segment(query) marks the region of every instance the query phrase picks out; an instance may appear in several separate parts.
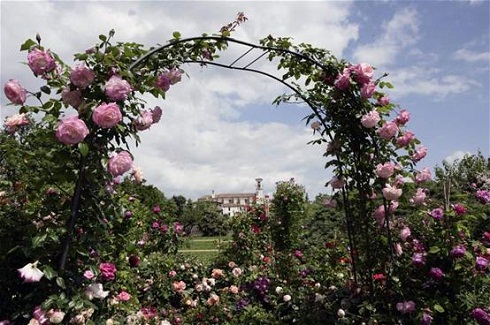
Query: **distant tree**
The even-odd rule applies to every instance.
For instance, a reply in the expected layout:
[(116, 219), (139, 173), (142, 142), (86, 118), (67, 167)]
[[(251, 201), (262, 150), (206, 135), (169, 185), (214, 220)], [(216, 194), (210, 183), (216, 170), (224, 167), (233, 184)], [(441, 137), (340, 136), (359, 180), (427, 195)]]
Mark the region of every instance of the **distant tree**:
[(194, 207), (196, 216), (195, 217), (197, 221), (199, 230), (201, 231), (204, 236), (211, 236), (226, 235), (229, 230), (229, 226), (228, 217), (224, 216), (221, 211), (216, 205), (215, 203), (202, 201), (203, 202), (196, 202)]

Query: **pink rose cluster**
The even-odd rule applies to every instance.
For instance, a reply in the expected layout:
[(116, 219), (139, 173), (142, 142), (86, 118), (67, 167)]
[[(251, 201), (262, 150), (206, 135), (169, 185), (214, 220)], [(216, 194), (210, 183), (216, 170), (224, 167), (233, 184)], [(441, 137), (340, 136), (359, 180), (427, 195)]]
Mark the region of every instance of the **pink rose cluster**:
[(169, 90), (171, 85), (173, 85), (181, 81), (181, 77), (182, 73), (180, 69), (175, 67), (165, 72), (160, 74), (158, 77), (155, 86), (163, 90), (165, 92)]
[(374, 91), (375, 85), (371, 80), (374, 75), (374, 70), (372, 66), (366, 63), (359, 63), (359, 64), (346, 67), (337, 77), (334, 84), (337, 88), (341, 90), (345, 90), (349, 88), (353, 79), (357, 83), (361, 86), (361, 96), (364, 98), (370, 98)]

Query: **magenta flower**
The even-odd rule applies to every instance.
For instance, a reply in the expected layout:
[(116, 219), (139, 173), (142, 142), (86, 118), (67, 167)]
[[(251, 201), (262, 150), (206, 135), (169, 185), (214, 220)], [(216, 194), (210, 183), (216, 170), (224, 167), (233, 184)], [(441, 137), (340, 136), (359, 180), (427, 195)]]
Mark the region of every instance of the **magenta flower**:
[(472, 312), (471, 314), (472, 316), (479, 325), (489, 325), (490, 323), (490, 315), (484, 310), (480, 308), (475, 308)]
[(69, 145), (77, 144), (83, 141), (89, 133), (89, 131), (84, 121), (78, 118), (78, 116), (64, 117), (58, 124), (56, 130), (56, 137), (61, 143)]
[(411, 260), (412, 264), (412, 265), (417, 266), (421, 266), (425, 265), (426, 262), (425, 255), (424, 253), (417, 252), (415, 253), (414, 253)]
[(431, 325), (433, 320), (432, 314), (431, 311), (426, 309), (425, 311), (424, 309), (421, 319), (421, 325)]
[(444, 212), (442, 208), (436, 208), (429, 212), (429, 214), (433, 219), (438, 220), (436, 221), (442, 220), (443, 216), (444, 216)]
[(489, 262), (486, 258), (479, 256), (476, 257), (475, 266), (478, 271), (483, 271), (487, 269)]
[(181, 81), (182, 72), (181, 71), (179, 68), (173, 67), (175, 68), (170, 69), (166, 74), (169, 80), (171, 85), (173, 85)]
[(444, 273), (440, 268), (434, 267), (429, 271), (429, 275), (434, 279), (437, 280), (441, 280), (443, 278), (444, 274)]
[(477, 190), (476, 194), (476, 198), (482, 203), (485, 204), (490, 203), (490, 191), (486, 190)]
[(117, 270), (114, 264), (110, 263), (101, 263), (99, 266), (99, 271), (101, 272), (101, 276), (103, 280), (107, 281), (111, 281), (115, 279), (115, 277)]
[(28, 65), (37, 77), (37, 75), (43, 75), (46, 73), (53, 71), (56, 67), (56, 63), (50, 53), (43, 51), (38, 48), (35, 48), (29, 52), (27, 57), (28, 61)]
[(23, 105), (26, 100), (26, 90), (22, 87), (18, 81), (14, 79), (10, 79), (4, 86), (4, 92), (7, 98), (14, 104), (19, 105)]
[(133, 255), (130, 256), (128, 260), (130, 267), (137, 267), (139, 265), (140, 261), (140, 260), (137, 256), (133, 254)]
[(459, 245), (454, 247), (453, 247), (450, 253), (453, 258), (459, 258), (464, 257), (466, 253), (466, 249), (464, 245)]
[(467, 208), (463, 205), (461, 204), (453, 204), (452, 207), (453, 211), (459, 216), (463, 215), (467, 212)]
[(371, 82), (364, 84), (361, 88), (361, 97), (367, 99), (367, 98), (371, 98), (373, 94), (375, 89), (375, 84), (372, 82)]
[(339, 189), (343, 188), (346, 184), (345, 180), (342, 179), (335, 176), (329, 181), (330, 186), (334, 189)]
[(131, 299), (131, 295), (125, 291), (124, 290), (120, 292), (116, 297), (117, 300), (120, 301), (127, 301)]

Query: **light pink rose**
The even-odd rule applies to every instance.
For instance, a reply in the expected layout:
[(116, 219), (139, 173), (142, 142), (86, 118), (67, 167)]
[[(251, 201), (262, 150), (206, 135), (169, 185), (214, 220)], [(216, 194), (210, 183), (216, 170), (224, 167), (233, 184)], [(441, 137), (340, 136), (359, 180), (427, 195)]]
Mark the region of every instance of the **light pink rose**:
[(389, 104), (390, 102), (390, 100), (388, 96), (383, 96), (378, 99), (378, 104), (381, 106), (385, 106)]
[(86, 270), (83, 275), (84, 277), (85, 278), (89, 280), (93, 279), (95, 276), (95, 274), (90, 270)]
[(337, 178), (339, 177), (334, 176), (329, 182), (330, 186), (334, 189), (339, 189), (343, 188), (346, 184), (345, 180), (341, 179)]
[(73, 91), (68, 88), (65, 88), (62, 92), (61, 94), (62, 100), (65, 105), (69, 105), (75, 108), (78, 108), (83, 102), (82, 94), (80, 90), (79, 89), (73, 90)]
[(35, 48), (29, 52), (27, 57), (28, 61), (28, 65), (34, 73), (36, 75), (42, 75), (49, 72), (53, 71), (56, 67), (56, 63), (53, 58), (49, 52), (42, 51), (38, 48)]
[(398, 133), (399, 129), (396, 123), (392, 122), (386, 122), (379, 130), (379, 136), (383, 139), (388, 140), (394, 137)]
[(114, 75), (105, 83), (105, 93), (108, 98), (112, 101), (121, 101), (126, 99), (129, 94), (132, 90), (131, 85), (127, 81), (122, 79), (119, 75)]
[(63, 118), (58, 124), (56, 131), (56, 137), (61, 143), (69, 145), (77, 144), (84, 140), (89, 133), (89, 131), (84, 121), (80, 119), (76, 116), (72, 116)]
[(166, 74), (169, 79), (171, 85), (173, 85), (181, 81), (181, 77), (182, 73), (181, 70), (175, 67), (171, 69), (166, 73)]
[(426, 195), (425, 189), (421, 188), (417, 188), (416, 192), (412, 198), (410, 200), (411, 203), (417, 206), (426, 204), (425, 203)]
[(51, 322), (51, 324), (61, 324), (65, 316), (65, 312), (64, 312), (57, 310), (51, 310), (46, 314), (50, 315), (49, 318), (49, 322)]
[(117, 300), (122, 301), (127, 301), (131, 299), (131, 295), (125, 291), (121, 291), (117, 296)]
[(409, 227), (405, 226), (401, 229), (401, 230), (399, 235), (401, 240), (404, 241), (406, 241), (409, 236), (411, 235), (411, 231)]
[(155, 86), (161, 89), (165, 92), (169, 90), (170, 88), (170, 81), (169, 77), (165, 74), (160, 74), (157, 79)]
[(399, 189), (388, 184), (386, 184), (382, 191), (385, 198), (386, 199), (390, 201), (396, 201), (401, 196), (403, 192), (402, 189)]
[(391, 162), (386, 162), (383, 164), (378, 164), (376, 167), (376, 175), (381, 178), (385, 178), (386, 179), (393, 175), (393, 174), (395, 170), (395, 164)]
[(423, 159), (426, 155), (428, 151), (428, 148), (424, 146), (420, 146), (412, 156), (412, 160), (415, 162), (417, 162)]
[(162, 109), (158, 106), (157, 106), (150, 112), (152, 112), (152, 116), (153, 122), (154, 124), (159, 122), (161, 118), (162, 114)]
[(231, 285), (229, 289), (229, 291), (233, 294), (238, 294), (239, 290), (239, 288), (237, 286), (233, 285)]
[(186, 283), (183, 281), (174, 281), (172, 284), (172, 288), (175, 292), (179, 293), (183, 292), (186, 288)]
[(115, 153), (109, 160), (108, 165), (108, 169), (109, 173), (115, 177), (122, 175), (131, 169), (133, 164), (133, 160), (131, 154), (127, 151), (122, 151), (118, 153)]
[(396, 118), (395, 119), (395, 123), (397, 123), (399, 125), (403, 125), (407, 123), (410, 119), (410, 114), (407, 110), (403, 109), (398, 113), (398, 114)]
[(174, 277), (178, 274), (177, 273), (175, 270), (171, 270), (170, 272), (169, 270), (169, 277), (173, 278)]
[(90, 69), (84, 65), (79, 65), (72, 70), (70, 76), (70, 80), (72, 84), (81, 89), (85, 88), (91, 84), (95, 78), (95, 73)]
[(375, 88), (375, 84), (372, 82), (368, 82), (361, 87), (361, 97), (364, 98), (371, 98), (374, 92)]
[(427, 167), (426, 167), (422, 169), (423, 170), (417, 172), (415, 176), (415, 179), (416, 183), (421, 183), (427, 181), (431, 179), (431, 173), (429, 168)]
[(219, 303), (220, 299), (219, 296), (213, 293), (209, 296), (211, 297), (209, 299), (208, 297), (207, 304), (211, 306)]
[(11, 79), (4, 85), (4, 92), (7, 98), (14, 104), (19, 105), (23, 105), (26, 99), (26, 90), (22, 87), (18, 81), (19, 80)]
[(363, 127), (368, 128), (372, 128), (376, 126), (379, 122), (380, 121), (380, 117), (379, 113), (375, 110), (372, 110), (361, 117), (361, 123)]
[(403, 133), (403, 135), (397, 138), (396, 143), (398, 147), (404, 147), (410, 144), (414, 139), (414, 133), (410, 131), (407, 131)]
[(153, 123), (153, 113), (150, 111), (146, 111), (146, 110), (142, 112), (140, 116), (139, 116), (134, 120), (134, 124), (137, 130), (142, 131), (147, 129), (150, 128)]
[(7, 118), (4, 124), (6, 128), (6, 131), (11, 134), (15, 133), (17, 131), (18, 127), (23, 126), (29, 124), (29, 120), (26, 118), (25, 113), (20, 113), (22, 114), (15, 114)]
[(116, 103), (112, 102), (107, 104), (103, 103), (95, 108), (93, 113), (92, 118), (95, 124), (103, 128), (110, 128), (118, 124), (122, 119), (122, 114), (119, 106)]
[(352, 70), (350, 71), (354, 72), (354, 78), (358, 83), (363, 84), (369, 83), (369, 82), (374, 75), (374, 70), (372, 66), (366, 63), (360, 63), (350, 69)]
[(219, 278), (223, 277), (224, 273), (222, 269), (218, 269), (217, 268), (213, 269), (211, 274), (212, 278), (218, 279)]
[(345, 90), (349, 88), (350, 86), (350, 70), (347, 68), (346, 67), (343, 71), (343, 73), (338, 75), (334, 83), (334, 84), (337, 88), (341, 90)]

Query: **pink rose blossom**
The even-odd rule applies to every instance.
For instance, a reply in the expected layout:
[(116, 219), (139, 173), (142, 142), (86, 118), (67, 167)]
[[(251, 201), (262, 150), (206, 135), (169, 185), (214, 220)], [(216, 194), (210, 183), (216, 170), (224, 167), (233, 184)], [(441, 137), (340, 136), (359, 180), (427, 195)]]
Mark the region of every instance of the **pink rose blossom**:
[(375, 84), (372, 82), (371, 82), (364, 84), (361, 88), (361, 97), (364, 98), (371, 98), (373, 94), (375, 89)]
[(174, 277), (178, 274), (177, 273), (175, 270), (171, 270), (170, 272), (169, 270), (169, 277), (173, 278)]
[(427, 154), (428, 148), (424, 146), (420, 146), (412, 156), (412, 160), (415, 162), (417, 162), (423, 159), (426, 155)]
[(211, 274), (212, 278), (218, 279), (219, 278), (223, 277), (224, 273), (222, 269), (218, 269), (216, 268), (212, 270)]
[(133, 164), (133, 160), (131, 154), (127, 151), (122, 151), (118, 153), (115, 153), (109, 160), (108, 165), (108, 169), (109, 173), (115, 177), (118, 176), (123, 175), (123, 174), (131, 169)]
[(90, 85), (94, 80), (95, 78), (95, 73), (84, 65), (79, 65), (72, 70), (70, 76), (70, 80), (74, 86), (79, 87), (77, 88), (83, 89)]
[(379, 130), (379, 136), (383, 139), (388, 140), (396, 136), (399, 130), (399, 129), (396, 123), (392, 122), (386, 122)]
[(28, 61), (28, 65), (37, 77), (37, 75), (43, 75), (54, 70), (56, 67), (56, 63), (50, 53), (43, 51), (38, 48), (35, 48), (29, 52), (27, 57)]
[(219, 296), (213, 293), (209, 296), (211, 297), (209, 299), (208, 297), (207, 304), (211, 306), (219, 303), (220, 299)]
[(115, 279), (115, 277), (117, 270), (114, 264), (110, 263), (101, 263), (99, 266), (99, 270), (101, 273), (102, 279), (106, 281), (111, 281)]
[(416, 183), (420, 183), (425, 182), (431, 179), (431, 173), (429, 168), (427, 166), (420, 171), (417, 172), (415, 176), (415, 179)]
[(19, 80), (11, 79), (4, 85), (4, 92), (7, 98), (14, 104), (19, 105), (23, 105), (26, 100), (26, 90), (22, 87), (18, 81)]
[(401, 256), (403, 253), (403, 248), (401, 244), (400, 243), (396, 243), (394, 246), (394, 249), (395, 253), (397, 256)]
[(437, 280), (441, 280), (443, 278), (444, 274), (444, 273), (441, 269), (437, 267), (433, 267), (429, 272), (429, 274), (433, 279)]
[(46, 313), (49, 315), (49, 322), (51, 322), (51, 324), (61, 324), (65, 316), (65, 312), (64, 312), (57, 310), (51, 310)]
[(154, 124), (159, 122), (161, 118), (162, 114), (162, 109), (158, 106), (157, 106), (151, 111), (152, 113), (152, 119)]
[(153, 123), (153, 113), (150, 111), (146, 111), (146, 110), (140, 113), (142, 114), (134, 120), (134, 124), (137, 130), (142, 131), (147, 129), (150, 128)]
[(234, 277), (239, 277), (242, 273), (242, 269), (238, 267), (234, 267), (232, 270), (232, 273)]
[(125, 291), (121, 291), (117, 296), (118, 297), (116, 297), (118, 301), (127, 301), (131, 299), (131, 295)]
[(429, 212), (429, 214), (434, 220), (441, 221), (444, 216), (444, 210), (441, 208), (435, 208)]
[(15, 133), (20, 126), (24, 126), (29, 124), (29, 120), (26, 118), (25, 113), (20, 113), (22, 114), (15, 114), (7, 118), (4, 124), (6, 128), (6, 131), (11, 134)]
[(387, 96), (383, 96), (378, 99), (378, 105), (383, 106), (389, 105), (390, 101), (389, 97)]
[(83, 275), (86, 279), (91, 280), (93, 277), (94, 279), (95, 274), (90, 270), (86, 270)]
[(182, 73), (181, 70), (175, 67), (174, 67), (167, 72), (166, 75), (169, 79), (171, 85), (173, 85), (181, 81), (181, 77)]
[(345, 90), (349, 88), (350, 86), (350, 72), (348, 68), (345, 68), (342, 74), (339, 74), (336, 79), (334, 83), (334, 84), (337, 88), (341, 90)]
[(403, 109), (398, 113), (398, 114), (396, 118), (395, 119), (395, 123), (397, 123), (399, 125), (403, 125), (407, 123), (410, 119), (410, 114), (407, 110)]
[(83, 102), (82, 94), (80, 90), (79, 89), (73, 90), (68, 89), (70, 88), (66, 88), (62, 91), (61, 95), (62, 101), (65, 105), (69, 105), (75, 108), (78, 108)]
[(396, 307), (399, 312), (403, 314), (410, 313), (414, 311), (415, 311), (415, 303), (412, 301), (403, 301), (405, 302), (400, 302), (396, 304)]
[(110, 128), (116, 125), (122, 121), (122, 114), (119, 106), (115, 102), (107, 103), (103, 103), (96, 107), (93, 113), (92, 118), (95, 124), (103, 128)]
[(396, 143), (398, 147), (404, 147), (410, 144), (414, 139), (414, 133), (411, 132), (411, 131), (407, 131), (403, 133), (403, 135), (397, 138)]
[(467, 212), (467, 208), (464, 205), (460, 204), (455, 204), (451, 205), (453, 210), (458, 216), (462, 216), (463, 215)]
[(354, 78), (358, 83), (363, 84), (369, 83), (371, 79), (374, 75), (374, 70), (372, 66), (366, 63), (360, 63), (350, 69), (352, 70), (350, 71), (354, 72)]
[(105, 93), (109, 100), (114, 101), (121, 101), (126, 99), (129, 94), (132, 90), (131, 85), (127, 81), (122, 79), (119, 75), (114, 75), (105, 83)]
[(64, 117), (58, 124), (56, 131), (56, 137), (61, 143), (69, 145), (77, 144), (83, 141), (89, 133), (89, 131), (84, 121), (78, 118), (78, 116)]
[(160, 74), (157, 79), (155, 86), (161, 89), (165, 92), (169, 90), (170, 88), (170, 81), (169, 77), (165, 74)]
[(363, 127), (368, 128), (372, 128), (376, 126), (379, 122), (380, 121), (380, 117), (379, 113), (375, 110), (374, 110), (367, 113), (361, 117), (361, 123)]
[(388, 184), (386, 184), (382, 191), (385, 198), (386, 199), (392, 201), (396, 201), (401, 196), (403, 192), (402, 189), (399, 189)]
[(402, 241), (406, 241), (409, 236), (411, 235), (411, 231), (409, 227), (406, 226), (402, 228), (400, 232), (400, 238)]
[(337, 178), (339, 177), (334, 176), (329, 182), (330, 186), (334, 189), (339, 189), (343, 188), (346, 184), (345, 180), (341, 179)]
[(239, 290), (239, 288), (237, 286), (233, 285), (231, 285), (229, 289), (230, 293), (234, 294), (238, 294)]
[(172, 289), (176, 292), (179, 293), (183, 292), (186, 288), (186, 283), (183, 281), (174, 281), (172, 285)]
[(39, 282), (40, 280), (44, 275), (42, 271), (37, 268), (37, 263), (39, 262), (33, 262), (35, 263), (30, 263), (26, 264), (23, 268), (18, 269), (21, 278), (23, 278), (25, 283)]
[(383, 164), (378, 164), (375, 171), (377, 176), (381, 178), (387, 179), (391, 176), (392, 176), (395, 171), (395, 164), (391, 162), (386, 162)]
[(416, 192), (412, 198), (410, 200), (411, 203), (417, 206), (426, 204), (425, 203), (426, 195), (425, 189), (421, 188), (417, 188)]

